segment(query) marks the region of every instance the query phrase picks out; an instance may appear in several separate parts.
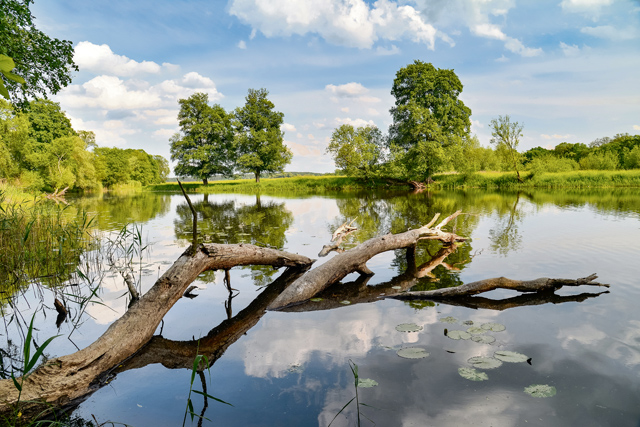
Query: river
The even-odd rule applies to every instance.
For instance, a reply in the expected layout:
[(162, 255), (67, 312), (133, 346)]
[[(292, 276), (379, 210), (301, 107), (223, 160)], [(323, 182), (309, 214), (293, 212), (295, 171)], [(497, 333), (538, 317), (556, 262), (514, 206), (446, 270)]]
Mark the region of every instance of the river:
[[(359, 379), (373, 379), (378, 385), (358, 388), (361, 425), (394, 426), (458, 426), (462, 425), (513, 426), (639, 426), (640, 413), (640, 189), (592, 189), (501, 193), (482, 191), (443, 191), (417, 194), (364, 192), (302, 197), (290, 195), (191, 194), (199, 214), (200, 240), (219, 243), (252, 243), (315, 257), (339, 225), (354, 218), (358, 231), (346, 239), (346, 249), (377, 235), (400, 232), (426, 224), (437, 211), (446, 216), (461, 208), (464, 213), (448, 228), (469, 239), (414, 287), (424, 290), (502, 276), (515, 279), (584, 277), (597, 272), (599, 282), (609, 284), (608, 294), (598, 287), (562, 288), (552, 303), (513, 302), (493, 309), (381, 299), (358, 303), (360, 288), (390, 283), (406, 269), (404, 250), (376, 255), (367, 265), (376, 274), (363, 284), (354, 273), (346, 278), (350, 291), (331, 293), (295, 312), (268, 312), (246, 328), (234, 342), (221, 345), (209, 370), (196, 377), (192, 389), (205, 392), (234, 406), (208, 399), (205, 411), (203, 395), (191, 394), (195, 412), (207, 418), (202, 425), (241, 426), (328, 426), (357, 426), (356, 399), (340, 411), (355, 395), (353, 367), (357, 366)], [(208, 333), (224, 320), (239, 314), (280, 273), (269, 266), (231, 269), (232, 300), (223, 283), (224, 272), (207, 272), (196, 280), (195, 299), (181, 298), (165, 317), (155, 350), (123, 364), (107, 382), (77, 407), (71, 416), (141, 426), (175, 426), (183, 423), (192, 372), (182, 359), (181, 349), (216, 339)], [(106, 238), (127, 224), (134, 225), (147, 249), (132, 258), (137, 282), (144, 293), (188, 246), (191, 238), (191, 213), (182, 194), (144, 193), (131, 196), (74, 199), (70, 202), (96, 216), (97, 225)], [(107, 269), (92, 279), (102, 284), (92, 303), (72, 308), (71, 317), (57, 329), (50, 294), (42, 289), (29, 291), (17, 302), (24, 318), (30, 318), (43, 292), (45, 308), (36, 314), (37, 342), (58, 334), (46, 351), (50, 357), (66, 354), (88, 345), (126, 310), (128, 299), (121, 275)], [(505, 351), (527, 356), (520, 362), (505, 361), (496, 368), (475, 370), (487, 379), (475, 382), (462, 376), (459, 368), (473, 368), (469, 360), (476, 356), (492, 357)], [(428, 262), (442, 244), (432, 241), (420, 244), (416, 253), (418, 263)], [(419, 347), (428, 357), (411, 359), (399, 356), (398, 350)], [(507, 300), (518, 295), (511, 291), (492, 291), (482, 297)], [(483, 339), (452, 339), (451, 331), (472, 329), (472, 335)], [(536, 397), (524, 389), (539, 384), (550, 397)], [(414, 332), (401, 331), (400, 324), (413, 324)]]

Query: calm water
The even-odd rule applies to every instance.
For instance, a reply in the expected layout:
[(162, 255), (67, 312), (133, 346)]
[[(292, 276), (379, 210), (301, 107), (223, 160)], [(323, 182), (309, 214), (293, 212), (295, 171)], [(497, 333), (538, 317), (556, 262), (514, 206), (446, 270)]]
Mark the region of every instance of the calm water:
[[(600, 282), (612, 285), (608, 294), (595, 287), (563, 288), (555, 303), (515, 306), (499, 310), (426, 303), (367, 299), (361, 283), (351, 284), (346, 293), (330, 292), (324, 301), (295, 312), (243, 312), (241, 321), (214, 330), (222, 321), (246, 308), (279, 273), (270, 268), (238, 268), (231, 271), (231, 284), (240, 292), (229, 304), (221, 273), (207, 272), (196, 281), (198, 298), (182, 299), (170, 310), (150, 347), (123, 365), (110, 382), (77, 407), (74, 416), (116, 421), (136, 426), (173, 426), (182, 424), (188, 391), (193, 350), (197, 346), (215, 362), (193, 385), (199, 391), (206, 380), (207, 393), (231, 403), (233, 407), (208, 400), (205, 425), (234, 426), (326, 426), (355, 394), (349, 360), (358, 365), (360, 377), (376, 380), (377, 387), (359, 389), (361, 412), (378, 426), (538, 425), (543, 426), (640, 426), (640, 190), (604, 190), (573, 192), (498, 193), (480, 192), (441, 192), (429, 194), (348, 194), (307, 198), (240, 195), (191, 195), (200, 214), (199, 227), (202, 240), (224, 243), (246, 242), (297, 252), (314, 258), (339, 224), (357, 217), (358, 232), (347, 242), (347, 248), (382, 233), (403, 231), (427, 223), (436, 211), (447, 215), (460, 208), (466, 213), (453, 224), (458, 234), (472, 238), (417, 284), (417, 289), (430, 289), (499, 276), (520, 279), (543, 277), (578, 278), (597, 272)], [(186, 248), (190, 240), (191, 215), (182, 195), (145, 194), (131, 197), (75, 200), (75, 204), (96, 213), (101, 230), (116, 230), (126, 223), (141, 224), (143, 237), (151, 246), (139, 267), (141, 287), (146, 291)], [(60, 333), (47, 352), (60, 356), (88, 345), (126, 310), (126, 289), (118, 275), (107, 272), (101, 293), (102, 304), (89, 304), (77, 330), (69, 321), (55, 329), (55, 311), (38, 312), (39, 340)], [(487, 381), (474, 382), (459, 376), (458, 368), (469, 367), (468, 358), (493, 355), (498, 349), (518, 352), (530, 357), (530, 363), (506, 363), (487, 372)], [(375, 273), (365, 286), (389, 286), (407, 267), (403, 251), (380, 254), (367, 263)], [(497, 339), (492, 345), (447, 338), (443, 330), (468, 329), (464, 322), (505, 324), (504, 332), (490, 332)], [(333, 426), (353, 426), (358, 422), (354, 401), (335, 419)], [(558, 390), (554, 397), (534, 398), (523, 390), (533, 384), (548, 384)], [(395, 352), (402, 347), (422, 347), (431, 356), (413, 360), (399, 357)], [(432, 242), (419, 245), (418, 263), (429, 261), (441, 245)], [(26, 319), (31, 316), (37, 296), (34, 291), (20, 301)], [(397, 332), (400, 323), (414, 323), (424, 328), (418, 332)], [(508, 291), (492, 291), (486, 298), (505, 299), (518, 295)], [(203, 396), (193, 395), (195, 412), (203, 411)], [(223, 332), (233, 329), (236, 335), (221, 340)], [(441, 322), (446, 317), (455, 317), (457, 324)], [(358, 276), (350, 275), (343, 282), (354, 282)], [(363, 416), (361, 425), (374, 425)]]

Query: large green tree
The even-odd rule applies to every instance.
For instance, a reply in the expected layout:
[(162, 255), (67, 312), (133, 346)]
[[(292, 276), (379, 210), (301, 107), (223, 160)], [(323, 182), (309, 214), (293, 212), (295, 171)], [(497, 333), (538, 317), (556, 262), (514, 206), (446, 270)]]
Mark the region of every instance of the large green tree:
[(283, 113), (274, 110), (275, 106), (267, 97), (269, 92), (263, 88), (258, 90), (249, 89), (245, 105), (235, 110), (236, 143), (237, 157), (236, 161), (238, 166), (242, 171), (254, 174), (256, 182), (260, 182), (260, 177), (263, 172), (282, 172), (286, 164), (290, 163), (292, 154), (284, 143), (282, 130), (280, 128), (283, 122)]
[(196, 93), (186, 99), (179, 99), (180, 111), (178, 116), (181, 132), (173, 135), (170, 140), (171, 148), (171, 159), (177, 162), (175, 173), (179, 176), (189, 176), (202, 179), (204, 184), (208, 184), (208, 179), (217, 174), (227, 176), (233, 174), (233, 153), (234, 135), (231, 115), (218, 105), (209, 106), (208, 95), (204, 93)]
[(33, 16), (29, 8), (33, 0), (0, 0), (0, 54), (5, 55), (13, 59), (16, 67), (11, 71), (24, 79), (26, 83), (22, 84), (4, 75), (0, 76), (10, 95), (13, 102), (23, 106), (27, 103), (28, 99), (40, 96), (46, 97), (48, 93), (55, 94), (71, 82), (71, 72), (79, 70), (73, 60), (74, 51), (71, 42), (50, 37), (35, 27)]
[(449, 147), (461, 144), (464, 139), (469, 136), (471, 111), (459, 98), (463, 86), (453, 70), (439, 69), (428, 63), (417, 60), (397, 72), (391, 92), (395, 99), (395, 105), (390, 110), (393, 120), (389, 130), (390, 149), (396, 161), (402, 163), (408, 177), (412, 179), (424, 180), (450, 164)]
[(384, 146), (384, 139), (379, 129), (374, 126), (359, 127), (356, 129), (351, 125), (345, 124), (334, 130), (331, 136), (331, 140), (326, 150), (327, 153), (331, 154), (337, 167), (350, 176), (355, 176), (369, 178), (375, 175), (378, 167), (382, 162), (382, 154)]

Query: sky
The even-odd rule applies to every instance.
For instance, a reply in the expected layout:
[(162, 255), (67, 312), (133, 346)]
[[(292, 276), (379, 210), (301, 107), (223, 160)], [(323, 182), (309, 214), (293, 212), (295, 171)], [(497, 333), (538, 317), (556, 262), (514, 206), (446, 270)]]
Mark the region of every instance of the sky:
[(336, 166), (325, 151), (333, 130), (343, 124), (378, 126), (385, 134), (391, 122), (389, 110), (395, 103), (390, 91), (397, 71), (416, 60), (432, 63), (436, 68), (453, 69), (465, 87), (459, 98), (472, 110), (472, 131), (484, 146), (490, 146), (490, 120), (505, 115), (525, 126), (520, 152), (538, 146), (552, 148), (560, 142), (584, 143), (621, 133), (640, 134), (640, 0), (231, 0), (227, 1), (183, 0), (36, 0), (31, 7), (38, 27), (50, 36), (72, 41), (75, 51), (74, 59), (80, 69), (69, 86), (53, 97), (67, 114), (76, 130), (94, 130), (98, 146), (141, 149), (170, 159), (169, 139), (178, 129), (178, 100), (197, 92), (207, 92), (210, 101), (230, 111), (243, 105), (249, 89), (266, 88), (276, 110), (284, 113), (284, 140), (294, 156), (286, 171), (333, 172)]

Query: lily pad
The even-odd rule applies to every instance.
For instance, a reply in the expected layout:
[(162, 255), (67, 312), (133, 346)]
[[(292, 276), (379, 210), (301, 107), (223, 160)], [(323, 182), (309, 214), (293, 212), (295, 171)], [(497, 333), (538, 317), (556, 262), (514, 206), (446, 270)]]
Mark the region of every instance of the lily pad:
[(481, 325), (481, 328), (486, 330), (489, 331), (498, 332), (503, 331), (507, 328), (503, 325), (498, 323), (492, 322), (488, 322), (490, 323), (485, 323)]
[(474, 335), (480, 335), (486, 333), (486, 330), (478, 327), (473, 326), (469, 328), (468, 327), (467, 331), (469, 334)]
[(402, 348), (397, 351), (397, 355), (404, 358), (411, 359), (419, 359), (428, 357), (430, 355), (425, 349), (418, 347), (408, 347), (406, 348)]
[(366, 378), (362, 379), (358, 379), (358, 387), (361, 388), (369, 388), (377, 386), (378, 384), (375, 380)]
[(347, 300), (340, 301), (341, 304), (347, 305), (351, 304), (351, 302)]
[(396, 326), (395, 329), (400, 332), (417, 332), (423, 329), (423, 327), (418, 325), (414, 323), (403, 323)]
[(532, 386), (525, 387), (524, 391), (533, 397), (537, 397), (541, 398), (546, 397), (552, 397), (556, 395), (556, 388), (552, 386), (546, 385), (530, 385)]
[(454, 324), (458, 323), (458, 319), (454, 317), (450, 316), (446, 316), (448, 317), (441, 318), (440, 321), (440, 322)]
[(481, 369), (493, 369), (498, 367), (502, 365), (502, 363), (500, 360), (490, 357), (486, 357), (479, 356), (468, 359), (468, 363), (469, 363), (475, 367)]
[(495, 352), (494, 355), (495, 358), (504, 362), (515, 363), (525, 362), (528, 360), (528, 356), (517, 352), (500, 350)]
[(479, 381), (488, 380), (488, 376), (486, 373), (478, 371), (476, 369), (463, 367), (458, 369), (459, 374), (464, 378), (473, 381)]
[(490, 344), (496, 341), (495, 337), (494, 337), (490, 335), (476, 335), (472, 337), (471, 336), (471, 340), (477, 343), (486, 344)]
[(318, 302), (323, 300), (323, 298), (311, 298), (310, 301), (314, 302)]
[(466, 320), (468, 321), (464, 321), (463, 324), (467, 326), (471, 326), (475, 324), (474, 323), (472, 320)]
[(452, 330), (447, 332), (447, 337), (454, 340), (461, 340), (459, 339), (467, 340), (471, 338), (471, 336), (468, 332), (459, 330)]

